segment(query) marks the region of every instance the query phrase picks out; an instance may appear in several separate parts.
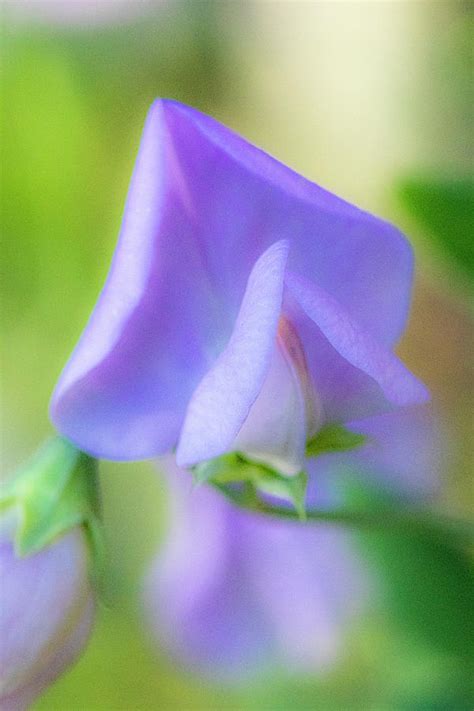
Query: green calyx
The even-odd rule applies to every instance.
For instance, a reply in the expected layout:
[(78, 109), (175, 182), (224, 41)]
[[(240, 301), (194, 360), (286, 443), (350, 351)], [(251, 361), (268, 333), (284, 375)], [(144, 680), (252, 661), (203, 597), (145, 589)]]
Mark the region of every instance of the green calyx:
[(3, 485), (0, 497), (0, 509), (5, 510), (13, 508), (17, 510), (19, 515), (19, 522), (14, 535), (15, 552), (21, 557), (36, 553), (51, 544), (57, 537), (78, 526), (83, 526), (88, 537), (95, 560), (101, 552), (100, 511), (97, 478), (97, 461), (93, 458), (75, 448), (71, 443), (60, 437), (55, 437), (45, 443), (26, 465), (21, 468), (17, 475)]
[[(299, 519), (306, 520), (305, 502), (308, 479), (306, 472), (302, 471), (292, 476), (287, 476), (265, 463), (253, 460), (239, 452), (233, 452), (196, 465), (193, 469), (193, 475), (196, 484), (210, 483), (220, 490), (236, 503), (246, 508), (261, 511), (266, 510), (266, 504), (259, 498), (259, 494), (269, 495), (283, 500), (292, 504)], [(326, 453), (333, 453), (351, 450), (366, 444), (367, 438), (363, 435), (355, 433), (338, 424), (325, 425), (307, 444), (306, 457), (316, 457)], [(239, 483), (243, 485), (239, 489), (234, 486)]]
[(303, 471), (293, 476), (285, 476), (266, 464), (252, 460), (240, 453), (234, 452), (197, 465), (192, 472), (197, 485), (208, 482), (220, 489), (227, 489), (231, 486), (238, 483), (244, 484), (242, 491), (233, 495), (242, 495), (249, 502), (249, 508), (259, 508), (258, 493), (270, 495), (287, 501), (293, 505), (300, 519), (305, 520), (305, 499), (307, 484), (307, 474)]
[(306, 448), (306, 457), (316, 457), (323, 454), (347, 451), (363, 446), (367, 441), (367, 436), (353, 432), (339, 424), (328, 424), (321, 428), (314, 437), (308, 440)]
[[(305, 499), (308, 477), (304, 471), (292, 477), (284, 476), (265, 464), (251, 460), (245, 455), (233, 452), (198, 465), (192, 470), (196, 484), (209, 483), (228, 499), (229, 503), (247, 512), (302, 525), (331, 525), (342, 526), (354, 531), (408, 534), (427, 537), (434, 541), (447, 542), (458, 549), (471, 553), (474, 536), (473, 526), (464, 520), (447, 517), (427, 509), (400, 506), (400, 502), (389, 500), (374, 502), (364, 500), (333, 509), (305, 508)], [(309, 443), (307, 456), (317, 456), (325, 453), (347, 451), (361, 446), (367, 442), (367, 438), (350, 432), (339, 426), (327, 426)], [(263, 493), (293, 503), (293, 508), (279, 505), (272, 501), (265, 500)]]

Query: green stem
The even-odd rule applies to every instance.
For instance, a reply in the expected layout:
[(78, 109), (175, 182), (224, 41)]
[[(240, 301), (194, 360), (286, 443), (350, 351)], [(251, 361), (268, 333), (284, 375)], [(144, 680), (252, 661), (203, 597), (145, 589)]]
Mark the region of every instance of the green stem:
[[(407, 534), (421, 533), (438, 534), (443, 537), (448, 536), (457, 538), (466, 545), (472, 545), (474, 538), (474, 527), (469, 522), (459, 519), (453, 518), (423, 510), (389, 508), (385, 506), (377, 510), (338, 509), (329, 510), (307, 509), (304, 525), (319, 523), (327, 523), (368, 530), (389, 531)], [(247, 511), (291, 521), (301, 522), (297, 512), (293, 509), (280, 506), (274, 506), (256, 498), (253, 505), (249, 505), (249, 499), (221, 484), (214, 483), (215, 487), (236, 506)]]

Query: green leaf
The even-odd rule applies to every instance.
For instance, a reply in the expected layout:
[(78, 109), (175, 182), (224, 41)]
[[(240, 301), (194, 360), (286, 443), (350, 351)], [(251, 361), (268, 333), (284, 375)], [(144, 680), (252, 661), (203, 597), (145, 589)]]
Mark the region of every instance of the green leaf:
[(419, 510), (418, 515), (414, 511), (411, 523), (407, 516), (405, 525), (391, 527), (390, 522), (398, 510), (402, 519), (409, 512), (403, 504), (394, 502), (378, 488), (352, 481), (347, 484), (348, 505), (368, 512), (377, 512), (386, 524), (372, 530), (360, 528), (356, 536), (364, 555), (377, 572), (390, 614), (404, 635), (450, 657), (458, 667), (470, 664), (472, 652), (472, 627), (474, 623), (474, 575), (472, 553), (474, 530), (469, 522), (446, 519), (434, 512)]
[(474, 278), (474, 251), (472, 247), (472, 236), (474, 229), (474, 181), (468, 177), (428, 177), (406, 179), (399, 185), (399, 196), (405, 208), (409, 210), (421, 227), (467, 277)]
[[(259, 492), (280, 498), (292, 504), (301, 520), (305, 520), (305, 500), (307, 485), (307, 476), (305, 472), (301, 472), (293, 476), (286, 476), (266, 464), (249, 459), (241, 453), (230, 453), (197, 465), (193, 470), (194, 481), (197, 485), (207, 482), (213, 483), (222, 489), (230, 484), (245, 483), (251, 486), (255, 494)], [(249, 495), (249, 489), (247, 485), (242, 492), (242, 494), (250, 508), (258, 508), (258, 497)]]
[[(468, 690), (472, 685), (472, 629), (474, 622), (474, 578), (470, 551), (463, 549), (447, 534), (443, 539), (435, 527), (431, 532), (428, 526), (422, 531), (396, 531), (359, 534), (358, 539), (364, 555), (375, 571), (379, 582), (379, 588), (384, 597), (387, 613), (402, 635), (440, 657), (457, 673), (458, 694), (466, 700), (472, 692)], [(426, 705), (426, 709), (473, 708), (471, 695), (471, 706), (443, 703), (438, 697), (438, 705)]]
[(321, 429), (316, 435), (307, 442), (306, 453), (307, 457), (315, 457), (325, 453), (346, 451), (363, 446), (367, 440), (367, 436), (353, 432), (338, 424), (328, 424)]
[(97, 461), (78, 450), (68, 441), (58, 437), (47, 442), (17, 474), (14, 478), (4, 485), (0, 498), (0, 507), (4, 509), (13, 507), (19, 510), (20, 520), (14, 538), (16, 551), (19, 556), (26, 556), (37, 552), (51, 544), (58, 536), (77, 526), (84, 526), (88, 535), (93, 552), (96, 558), (101, 556), (101, 540), (99, 518), (99, 505), (97, 481)]

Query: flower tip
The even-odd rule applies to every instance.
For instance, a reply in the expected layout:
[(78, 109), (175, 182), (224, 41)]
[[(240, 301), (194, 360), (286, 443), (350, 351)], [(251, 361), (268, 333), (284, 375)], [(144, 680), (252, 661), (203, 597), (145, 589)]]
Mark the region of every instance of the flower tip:
[(59, 383), (55, 388), (50, 399), (48, 410), (49, 418), (54, 427), (59, 431), (59, 417), (58, 413), (59, 389)]
[(175, 456), (178, 467), (185, 469), (189, 469), (199, 464), (200, 462), (209, 460), (221, 455), (225, 451), (225, 447), (212, 447), (212, 442), (201, 440), (194, 438), (192, 433), (180, 438), (176, 450)]
[(425, 405), (431, 401), (431, 393), (425, 384), (420, 380), (414, 376), (413, 377), (412, 386), (409, 392), (408, 391), (403, 398), (403, 392), (398, 404), (403, 407), (406, 406), (410, 406)]
[(267, 250), (267, 254), (271, 254), (280, 255), (284, 260), (288, 257), (290, 246), (289, 240), (285, 238), (286, 239), (281, 239), (276, 242)]
[(150, 106), (147, 116), (146, 123), (152, 122), (152, 123), (156, 122), (160, 123), (166, 113), (181, 110), (195, 111), (191, 107), (178, 101), (175, 99), (163, 97), (156, 97)]
[(176, 452), (176, 462), (179, 467), (186, 469), (196, 464), (189, 455), (189, 452), (187, 452), (185, 447), (182, 446), (181, 441), (178, 445)]
[(146, 117), (145, 122), (145, 131), (147, 128), (154, 127), (162, 123), (164, 111), (165, 111), (166, 107), (167, 100), (162, 98), (158, 97), (151, 104)]

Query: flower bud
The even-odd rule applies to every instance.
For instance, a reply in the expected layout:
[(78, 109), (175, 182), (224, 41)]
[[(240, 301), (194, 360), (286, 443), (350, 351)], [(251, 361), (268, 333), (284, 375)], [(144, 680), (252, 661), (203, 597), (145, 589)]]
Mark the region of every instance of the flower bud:
[(83, 528), (77, 526), (38, 552), (24, 557), (19, 557), (15, 552), (12, 534), (11, 518), (4, 520), (0, 537), (0, 639), (0, 708), (4, 711), (22, 711), (78, 657), (88, 638), (91, 629), (94, 607), (93, 595), (89, 577), (89, 551)]
[(0, 711), (22, 711), (77, 658), (85, 645), (91, 629), (94, 609), (94, 597), (91, 576), (92, 557), (97, 565), (100, 544), (100, 525), (96, 463), (65, 440), (53, 437), (2, 488), (0, 499), (1, 516), (0, 524)]

